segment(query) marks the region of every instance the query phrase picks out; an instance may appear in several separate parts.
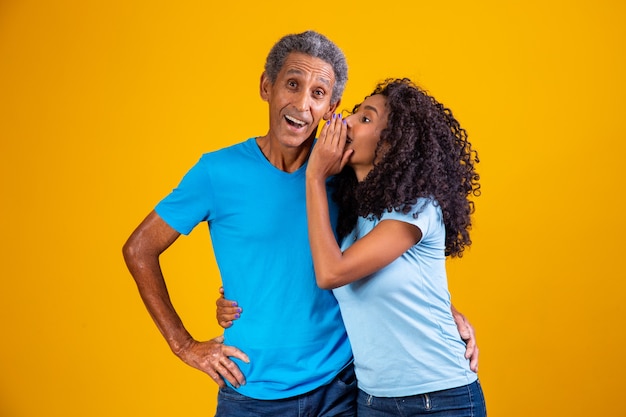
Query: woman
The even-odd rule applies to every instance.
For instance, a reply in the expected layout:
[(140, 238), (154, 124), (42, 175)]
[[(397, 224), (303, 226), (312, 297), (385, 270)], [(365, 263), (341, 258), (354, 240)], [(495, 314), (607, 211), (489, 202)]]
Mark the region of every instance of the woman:
[[(469, 234), (473, 204), (469, 197), (479, 194), (478, 176), (474, 166), (478, 159), (463, 129), (449, 110), (407, 79), (392, 79), (380, 84), (347, 118), (335, 117), (324, 126), (309, 160), (307, 170), (307, 210), (310, 240), (317, 282), (320, 287), (333, 290), (339, 304), (353, 350), (359, 390), (358, 416), (428, 415), (433, 416), (482, 416), (486, 414), (482, 389), (465, 356), (465, 347), (452, 317), (445, 267), (446, 256), (459, 257), (471, 242)], [(327, 179), (334, 175), (331, 182), (339, 209), (337, 232), (341, 245), (337, 241), (331, 225), (326, 187)]]

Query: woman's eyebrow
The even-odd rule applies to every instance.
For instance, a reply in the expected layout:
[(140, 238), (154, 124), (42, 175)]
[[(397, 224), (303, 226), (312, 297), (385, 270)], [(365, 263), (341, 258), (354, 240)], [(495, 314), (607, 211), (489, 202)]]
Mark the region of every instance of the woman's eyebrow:
[(368, 105), (364, 106), (365, 111), (366, 110), (370, 110), (374, 112), (378, 115), (378, 112), (376, 108), (370, 105)]

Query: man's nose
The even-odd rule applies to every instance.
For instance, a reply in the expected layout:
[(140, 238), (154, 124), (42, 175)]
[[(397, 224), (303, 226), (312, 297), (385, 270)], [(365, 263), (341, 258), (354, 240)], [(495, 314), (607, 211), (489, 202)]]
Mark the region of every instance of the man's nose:
[(302, 112), (306, 112), (309, 108), (310, 102), (310, 98), (307, 92), (299, 92), (294, 99), (294, 105), (298, 111)]

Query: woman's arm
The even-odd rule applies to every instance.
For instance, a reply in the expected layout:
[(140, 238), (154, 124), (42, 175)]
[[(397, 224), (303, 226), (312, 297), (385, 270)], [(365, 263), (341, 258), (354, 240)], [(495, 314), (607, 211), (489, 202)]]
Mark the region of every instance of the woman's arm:
[(356, 281), (377, 271), (398, 258), (421, 239), (421, 232), (419, 228), (411, 224), (395, 220), (383, 220), (368, 234), (355, 242), (352, 246), (342, 253), (332, 231), (329, 215), (328, 204), (325, 187), (320, 186), (319, 182), (307, 180), (307, 210), (309, 229), (309, 237), (318, 287), (326, 289), (332, 289)]
[(342, 253), (333, 233), (330, 220), (326, 187), (326, 178), (339, 172), (347, 162), (352, 151), (345, 151), (346, 127), (341, 118), (333, 118), (323, 127), (319, 138), (312, 151), (307, 167), (306, 186), (307, 209), (309, 237), (317, 282), (321, 288), (330, 289), (341, 286), (362, 278), (384, 267), (400, 256), (421, 239), (421, 232), (418, 227), (404, 222), (393, 220), (383, 220), (372, 231), (352, 245), (349, 249)]

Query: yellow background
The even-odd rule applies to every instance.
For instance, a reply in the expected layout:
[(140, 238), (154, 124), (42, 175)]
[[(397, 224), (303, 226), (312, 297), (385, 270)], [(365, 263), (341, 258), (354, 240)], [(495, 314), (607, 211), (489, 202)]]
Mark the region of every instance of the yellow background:
[[(281, 35), (311, 28), (324, 33), (344, 48), (351, 70), (342, 108), (350, 108), (386, 76), (410, 76), (450, 107), (467, 130), (480, 156), (483, 194), (477, 201), (473, 246), (462, 260), (450, 263), (450, 284), (454, 302), (477, 327), (481, 356), (480, 374), (491, 416), (626, 416), (623, 391), (626, 368), (624, 357), (625, 274), (622, 261), (626, 228), (623, 211), (625, 141), (624, 124), (626, 15), (623, 1), (418, 1), (318, 3), (285, 1), (249, 2), (112, 0), (108, 1), (60, 0), (53, 1), (3, 0), (0, 4), (0, 266), (0, 416), (134, 416), (213, 415), (217, 388), (206, 376), (182, 363), (171, 353), (146, 312), (121, 258), (121, 244), (154, 204), (171, 189), (201, 154), (267, 132), (267, 108), (258, 95), (258, 83), (267, 51)], [(177, 242), (162, 259), (173, 300), (189, 329), (199, 340), (219, 334), (213, 311), (219, 281), (204, 226)]]

